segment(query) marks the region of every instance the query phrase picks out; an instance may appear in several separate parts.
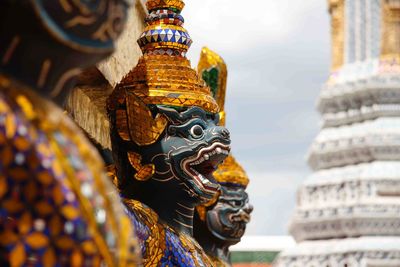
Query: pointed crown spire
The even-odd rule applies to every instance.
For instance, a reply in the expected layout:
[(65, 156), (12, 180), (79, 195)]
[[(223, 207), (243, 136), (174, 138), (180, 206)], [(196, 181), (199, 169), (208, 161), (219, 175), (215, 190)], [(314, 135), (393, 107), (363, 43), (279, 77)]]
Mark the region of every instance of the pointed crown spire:
[[(220, 117), (221, 119), (220, 124), (225, 126), (225, 103), (227, 84), (227, 67), (225, 62), (221, 56), (206, 47), (204, 47), (201, 52), (200, 60), (198, 66), (198, 70), (199, 74), (210, 88), (220, 108)], [(232, 155), (229, 155), (227, 159), (222, 163), (214, 173), (215, 178), (220, 184), (226, 183), (247, 187), (249, 179), (245, 171)]]
[(177, 13), (180, 13), (183, 9), (185, 5), (183, 1), (181, 0), (150, 0), (146, 2), (146, 8), (147, 8), (149, 12), (156, 10), (164, 9), (168, 9)]
[(199, 75), (206, 83), (210, 88), (213, 95), (220, 109), (220, 125), (225, 126), (225, 102), (227, 83), (227, 77), (228, 73), (226, 64), (222, 57), (218, 54), (211, 50), (207, 47), (203, 47), (201, 53), (200, 58), (197, 69), (198, 69)]
[(184, 2), (180, 0), (149, 0), (145, 3), (149, 13), (146, 19), (147, 26), (138, 41), (138, 43), (144, 54), (159, 54), (178, 55), (185, 56), (192, 43), (192, 39), (187, 31), (183, 26), (184, 20), (180, 13), (184, 6)]

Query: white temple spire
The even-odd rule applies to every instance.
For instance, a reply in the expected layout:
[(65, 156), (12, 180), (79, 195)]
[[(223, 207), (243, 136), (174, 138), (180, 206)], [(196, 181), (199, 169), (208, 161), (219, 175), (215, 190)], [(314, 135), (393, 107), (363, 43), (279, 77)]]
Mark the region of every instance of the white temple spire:
[(298, 243), (297, 247), (289, 251), (282, 252), (275, 265), (307, 267), (328, 266), (366, 267), (371, 266), (400, 266), (400, 0), (329, 0), (330, 12), (332, 19), (332, 72), (318, 99), (318, 109), (322, 116), (323, 127), (311, 146), (308, 158), (309, 165), (314, 172), (299, 189), (297, 207), (290, 223), (290, 232)]

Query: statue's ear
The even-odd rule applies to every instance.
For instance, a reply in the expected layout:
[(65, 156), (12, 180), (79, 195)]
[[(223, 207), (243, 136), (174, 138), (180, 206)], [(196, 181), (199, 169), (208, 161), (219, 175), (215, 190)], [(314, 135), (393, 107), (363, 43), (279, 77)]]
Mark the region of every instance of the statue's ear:
[(148, 180), (154, 175), (155, 171), (155, 166), (154, 164), (150, 164), (142, 165), (142, 158), (140, 154), (133, 152), (128, 152), (127, 155), (130, 163), (133, 168), (135, 169), (136, 173), (134, 176), (135, 179), (139, 181), (146, 181)]
[(164, 131), (168, 123), (167, 117), (160, 113), (158, 113), (154, 118), (148, 106), (138, 97), (134, 94), (130, 94), (126, 96), (126, 116), (127, 122), (130, 139), (140, 146), (150, 145), (156, 142)]

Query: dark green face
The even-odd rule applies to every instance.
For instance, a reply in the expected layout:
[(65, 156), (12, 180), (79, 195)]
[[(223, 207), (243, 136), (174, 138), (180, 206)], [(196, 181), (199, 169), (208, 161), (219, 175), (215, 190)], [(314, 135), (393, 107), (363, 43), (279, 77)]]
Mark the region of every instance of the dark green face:
[(210, 68), (210, 69), (203, 71), (202, 77), (203, 79), (210, 88), (214, 97), (216, 96), (218, 88), (219, 74), (220, 73), (218, 69), (214, 67)]
[(213, 173), (228, 155), (230, 150), (230, 140), (229, 131), (225, 128), (218, 125), (218, 116), (207, 113), (200, 108), (194, 107), (182, 112), (170, 108), (158, 107), (158, 112), (162, 114), (168, 118), (169, 123), (163, 136), (154, 144), (141, 148), (139, 153), (141, 154), (145, 163), (151, 163), (155, 165), (156, 169), (154, 176), (150, 180), (150, 182), (156, 183), (160, 186), (164, 185), (181, 192), (185, 190), (190, 198), (196, 199), (196, 201), (206, 202), (213, 198), (219, 189), (219, 185), (213, 177)]
[(221, 186), (221, 194), (216, 204), (207, 211), (206, 221), (208, 229), (212, 234), (215, 237), (222, 242), (231, 245), (238, 243), (243, 235), (245, 231), (247, 223), (250, 221), (250, 215), (253, 210), (253, 206), (249, 202), (248, 194), (245, 192), (245, 188), (241, 186), (227, 184)]

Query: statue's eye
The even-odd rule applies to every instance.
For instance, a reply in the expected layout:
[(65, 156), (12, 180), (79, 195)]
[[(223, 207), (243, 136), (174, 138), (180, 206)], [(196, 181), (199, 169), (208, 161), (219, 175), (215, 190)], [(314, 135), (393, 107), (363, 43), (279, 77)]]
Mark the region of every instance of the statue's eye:
[(234, 207), (241, 207), (243, 205), (242, 201), (234, 200), (230, 201), (230, 204)]
[(191, 128), (190, 133), (191, 134), (193, 138), (201, 138), (203, 136), (204, 132), (203, 128), (199, 125), (196, 125)]

